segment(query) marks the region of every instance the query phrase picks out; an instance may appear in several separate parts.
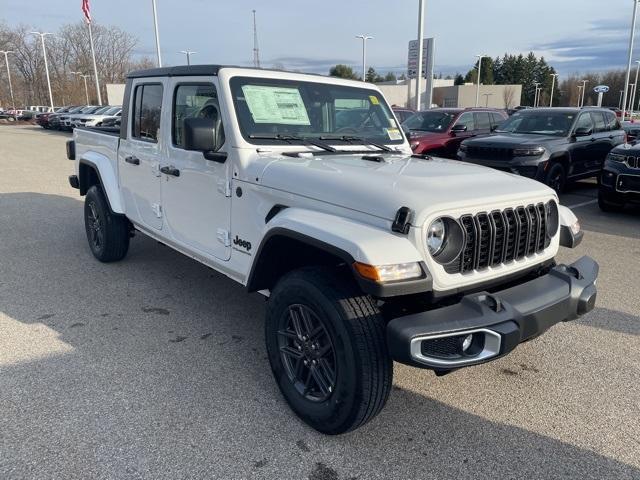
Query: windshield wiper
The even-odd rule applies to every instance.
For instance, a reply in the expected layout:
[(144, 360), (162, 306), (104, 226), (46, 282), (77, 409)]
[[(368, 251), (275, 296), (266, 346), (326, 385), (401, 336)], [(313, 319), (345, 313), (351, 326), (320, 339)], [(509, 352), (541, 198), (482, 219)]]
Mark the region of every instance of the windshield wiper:
[(392, 152), (393, 150), (385, 145), (374, 142), (361, 137), (345, 135), (340, 136), (324, 136), (318, 137), (322, 140), (332, 141), (339, 140), (344, 141), (350, 144), (359, 143), (367, 145), (373, 146), (383, 151), (388, 152)]
[(252, 135), (248, 135), (250, 139), (263, 140), (278, 140), (286, 142), (290, 144), (293, 142), (300, 142), (304, 144), (309, 145), (315, 146), (329, 152), (336, 152), (337, 150), (333, 147), (324, 143), (319, 141), (313, 140), (303, 137), (293, 135), (277, 134)]

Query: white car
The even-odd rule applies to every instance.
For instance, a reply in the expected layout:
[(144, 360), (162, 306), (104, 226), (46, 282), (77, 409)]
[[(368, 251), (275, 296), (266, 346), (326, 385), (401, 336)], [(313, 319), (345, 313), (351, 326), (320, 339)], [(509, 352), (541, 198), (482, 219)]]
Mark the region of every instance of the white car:
[(81, 114), (72, 116), (71, 121), (72, 127), (94, 127), (99, 126), (105, 118), (108, 118), (121, 115), (122, 107), (120, 106), (105, 106), (90, 114)]
[[(123, 260), (135, 232), (142, 233), (204, 264), (268, 298), (264, 324), (256, 319), (255, 329), (264, 329), (268, 356), (277, 385), (294, 412), (314, 429), (336, 435), (359, 427), (380, 412), (392, 390), (393, 360), (441, 374), (495, 360), (559, 322), (577, 319), (595, 307), (598, 264), (586, 256), (570, 265), (557, 265), (554, 260), (560, 246), (575, 247), (583, 236), (575, 215), (559, 204), (555, 192), (541, 183), (515, 175), (457, 161), (413, 156), (409, 144), (385, 99), (376, 85), (337, 78), (257, 69), (200, 65), (136, 71), (128, 76), (120, 132), (77, 129), (67, 145), (67, 156), (75, 162), (75, 173), (68, 180), (85, 198), (84, 219), (90, 250), (100, 262)], [(76, 261), (89, 260), (79, 251)], [(87, 269), (87, 282), (96, 269)]]
[(64, 130), (72, 130), (74, 126), (75, 119), (80, 117), (86, 115), (94, 113), (98, 110), (103, 108), (105, 108), (101, 106), (89, 105), (83, 107), (75, 113), (66, 114), (60, 117), (60, 128)]

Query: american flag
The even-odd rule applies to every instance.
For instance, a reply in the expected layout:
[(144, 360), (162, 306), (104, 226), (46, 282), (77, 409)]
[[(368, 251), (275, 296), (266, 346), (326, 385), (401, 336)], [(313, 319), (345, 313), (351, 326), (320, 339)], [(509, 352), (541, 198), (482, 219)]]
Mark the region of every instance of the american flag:
[(87, 23), (91, 23), (91, 19), (90, 8), (89, 0), (82, 0), (82, 11), (85, 17), (85, 19)]

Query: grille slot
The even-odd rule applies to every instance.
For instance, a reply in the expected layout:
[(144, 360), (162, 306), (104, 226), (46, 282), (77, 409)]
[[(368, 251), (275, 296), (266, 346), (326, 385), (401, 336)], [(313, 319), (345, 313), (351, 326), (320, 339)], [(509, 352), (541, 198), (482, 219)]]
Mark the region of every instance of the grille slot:
[(547, 236), (546, 211), (544, 204), (539, 203), (525, 206), (520, 206), (513, 209), (495, 210), (489, 213), (483, 212), (473, 215), (464, 215), (458, 219), (465, 234), (465, 244), (459, 257), (453, 262), (445, 266), (446, 273), (466, 273), (476, 270), (480, 270), (517, 260), (541, 252), (550, 245), (550, 240)]

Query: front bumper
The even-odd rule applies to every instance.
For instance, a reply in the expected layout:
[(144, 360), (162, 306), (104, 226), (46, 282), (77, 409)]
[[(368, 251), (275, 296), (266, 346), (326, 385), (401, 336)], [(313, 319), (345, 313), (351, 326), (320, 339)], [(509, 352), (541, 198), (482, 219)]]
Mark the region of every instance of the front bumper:
[[(522, 342), (540, 335), (557, 323), (576, 319), (594, 308), (597, 294), (596, 283), (599, 268), (597, 263), (589, 257), (583, 257), (570, 266), (562, 265), (556, 266), (547, 274), (531, 281), (493, 293), (482, 292), (465, 296), (458, 304), (393, 319), (387, 325), (387, 341), (390, 354), (395, 361), (413, 366), (441, 371), (446, 371), (488, 362), (508, 354)], [(468, 349), (463, 350), (463, 342)]]

